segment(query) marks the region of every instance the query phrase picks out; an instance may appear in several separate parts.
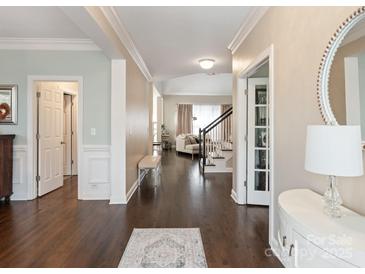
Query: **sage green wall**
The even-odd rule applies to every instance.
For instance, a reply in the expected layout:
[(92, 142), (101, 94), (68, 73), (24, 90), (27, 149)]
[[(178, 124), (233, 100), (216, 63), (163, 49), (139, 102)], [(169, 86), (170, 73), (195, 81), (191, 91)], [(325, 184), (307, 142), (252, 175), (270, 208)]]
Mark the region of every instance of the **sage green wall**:
[[(84, 99), (83, 103), (84, 111), (83, 122), (84, 144), (110, 144), (110, 71), (111, 67), (109, 59), (99, 51), (36, 51), (14, 50), (0, 50), (0, 84), (5, 84), (12, 83), (18, 85), (18, 125), (0, 125), (0, 134), (16, 134), (15, 144), (20, 145), (26, 144), (27, 120), (27, 75), (38, 75), (83, 76), (83, 89)], [(90, 136), (90, 128), (96, 128), (96, 136)]]

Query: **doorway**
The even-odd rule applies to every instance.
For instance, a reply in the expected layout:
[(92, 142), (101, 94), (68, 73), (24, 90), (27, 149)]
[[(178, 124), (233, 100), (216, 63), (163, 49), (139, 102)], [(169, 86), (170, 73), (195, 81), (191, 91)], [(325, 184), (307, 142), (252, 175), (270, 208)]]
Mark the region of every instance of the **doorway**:
[(155, 87), (153, 87), (153, 95), (152, 116), (152, 136), (153, 146), (159, 147), (160, 150), (161, 148), (162, 143), (162, 139), (163, 113), (163, 99)]
[(269, 206), (270, 202), (270, 145), (269, 141), (270, 135), (270, 118), (269, 111), (270, 107), (269, 88), (269, 65), (268, 62), (260, 66), (252, 75), (247, 78), (247, 135), (247, 192), (246, 192), (248, 204), (261, 205)]
[[(255, 164), (259, 167), (258, 172), (265, 170), (262, 176), (266, 180), (261, 179), (264, 184), (258, 185), (258, 188), (265, 186), (265, 204), (269, 206), (269, 241), (270, 245), (275, 244), (274, 231), (276, 205), (275, 200), (276, 195), (275, 184), (274, 139), (275, 135), (274, 112), (275, 105), (274, 98), (274, 46), (271, 45), (263, 51), (246, 67), (238, 74), (234, 104), (235, 104), (234, 121), (235, 152), (234, 174), (234, 187), (231, 196), (238, 204), (260, 204), (259, 202), (251, 200), (250, 189), (252, 190), (255, 186), (254, 175), (249, 180), (249, 173), (254, 174), (255, 168)], [(261, 134), (261, 140), (257, 139), (265, 142), (260, 144), (265, 152), (255, 158), (254, 151), (255, 146), (248, 143), (255, 144), (255, 136), (252, 132), (256, 130), (255, 125), (256, 114), (252, 110), (254, 105), (258, 109), (260, 104), (255, 105), (251, 103), (251, 118), (249, 118), (248, 104), (250, 99), (255, 101), (255, 97), (249, 98), (249, 78), (267, 78), (264, 84), (267, 85), (267, 103), (261, 105), (267, 107), (266, 117), (260, 113), (256, 117), (264, 119), (257, 122), (263, 122), (266, 129), (266, 136)], [(266, 70), (266, 74), (258, 74), (263, 71)], [(262, 161), (255, 162), (256, 159), (260, 159), (261, 156)], [(249, 119), (252, 125), (249, 126)], [(248, 128), (251, 128), (251, 135)], [(248, 151), (250, 146), (251, 152)], [(259, 87), (261, 83), (257, 83)]]
[(34, 81), (34, 85), (36, 90), (36, 130), (35, 134), (36, 142), (36, 196), (42, 196), (64, 185), (65, 177), (69, 178), (77, 175), (77, 117), (77, 96), (79, 87), (77, 82)]

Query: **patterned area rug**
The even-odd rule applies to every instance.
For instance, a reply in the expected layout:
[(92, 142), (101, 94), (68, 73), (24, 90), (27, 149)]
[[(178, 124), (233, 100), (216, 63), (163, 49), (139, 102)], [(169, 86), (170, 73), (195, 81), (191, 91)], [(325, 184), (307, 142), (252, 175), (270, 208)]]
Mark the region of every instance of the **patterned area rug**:
[(199, 228), (176, 229), (170, 228), (172, 229), (134, 229), (130, 238), (119, 265), (119, 267), (127, 268), (203, 268), (207, 267), (201, 236)]

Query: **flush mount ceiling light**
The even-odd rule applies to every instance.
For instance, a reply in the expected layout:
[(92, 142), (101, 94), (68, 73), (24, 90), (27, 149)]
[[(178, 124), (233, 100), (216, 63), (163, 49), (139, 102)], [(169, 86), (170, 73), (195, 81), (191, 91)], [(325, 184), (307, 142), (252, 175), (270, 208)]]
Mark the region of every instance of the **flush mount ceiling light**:
[(211, 59), (202, 59), (200, 60), (199, 61), (200, 67), (203, 69), (208, 70), (212, 68), (214, 66), (215, 60)]

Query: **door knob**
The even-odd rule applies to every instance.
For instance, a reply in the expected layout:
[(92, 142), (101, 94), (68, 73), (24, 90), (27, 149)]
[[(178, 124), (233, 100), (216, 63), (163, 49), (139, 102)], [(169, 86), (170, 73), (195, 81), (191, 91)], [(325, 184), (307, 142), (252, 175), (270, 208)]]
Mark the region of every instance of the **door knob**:
[(62, 146), (63, 145), (66, 143), (63, 141), (60, 142)]

